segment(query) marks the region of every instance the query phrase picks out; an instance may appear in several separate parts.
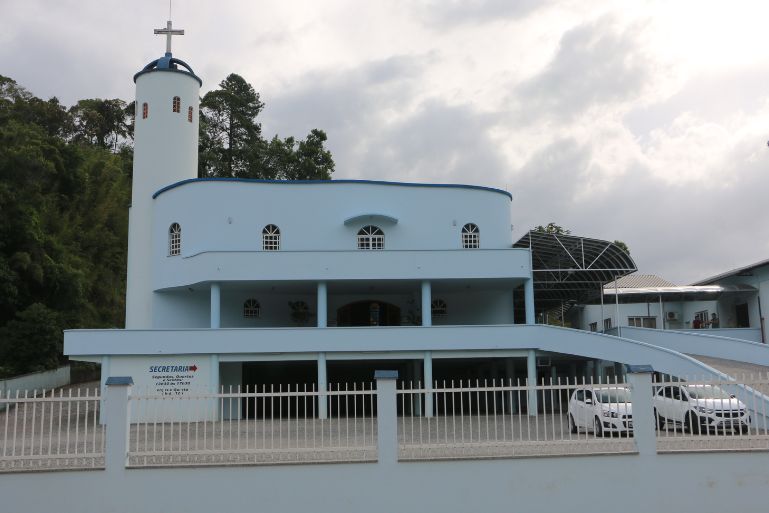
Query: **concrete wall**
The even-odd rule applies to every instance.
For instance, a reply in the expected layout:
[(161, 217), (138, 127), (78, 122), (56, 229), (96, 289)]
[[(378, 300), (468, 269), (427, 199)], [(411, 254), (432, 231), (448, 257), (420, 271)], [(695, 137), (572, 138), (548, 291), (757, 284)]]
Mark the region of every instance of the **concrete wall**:
[[(68, 365), (56, 369), (34, 373), (27, 374), (8, 379), (0, 380), (0, 397), (4, 397), (13, 396), (17, 391), (48, 390), (70, 384), (70, 366)], [(4, 409), (4, 405), (0, 405), (0, 411)]]
[[(322, 183), (297, 183), (221, 182), (202, 181), (185, 184), (162, 193), (155, 199), (156, 211), (154, 230), (156, 259), (167, 256), (168, 228), (175, 221), (182, 226), (182, 254), (187, 255), (211, 250), (234, 251), (262, 251), (262, 230), (268, 224), (278, 225), (281, 232), (281, 251), (357, 250), (356, 234), (362, 226), (374, 224), (385, 232), (385, 249), (399, 250), (461, 249), (461, 229), (467, 222), (479, 226), (481, 248), (490, 249), (510, 248), (512, 244), (510, 221), (510, 197), (501, 191), (459, 187), (430, 187), (416, 185), (334, 181)], [(397, 219), (395, 224), (381, 218), (365, 218), (345, 225), (347, 219), (366, 214), (382, 214)]]
[(769, 500), (769, 456), (766, 452), (746, 453), (715, 453), (599, 456), (377, 464), (323, 464), (211, 468), (136, 469), (119, 472), (93, 471), (13, 474), (0, 476), (0, 494), (5, 512), (115, 513), (156, 512), (181, 513), (208, 513), (226, 511), (322, 512), (355, 513), (419, 512), (464, 513), (479, 511), (546, 513), (600, 509), (620, 510), (624, 513), (646, 513), (653, 511), (763, 513)]

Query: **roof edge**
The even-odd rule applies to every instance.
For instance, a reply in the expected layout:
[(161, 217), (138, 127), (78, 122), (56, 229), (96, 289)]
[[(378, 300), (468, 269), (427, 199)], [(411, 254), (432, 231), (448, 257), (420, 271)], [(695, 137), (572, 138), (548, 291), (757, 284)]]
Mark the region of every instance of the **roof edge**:
[(235, 178), (196, 178), (179, 181), (164, 187), (155, 192), (152, 197), (154, 199), (166, 191), (191, 183), (204, 182), (238, 182), (260, 184), (278, 184), (282, 185), (299, 184), (364, 184), (396, 186), (419, 187), (429, 187), (460, 188), (485, 191), (498, 193), (507, 196), (512, 202), (512, 194), (504, 190), (484, 186), (460, 184), (413, 183), (409, 182), (394, 182), (379, 180), (359, 180), (351, 179), (329, 180), (279, 180), (257, 179)]
[(733, 269), (693, 283), (694, 286), (701, 285), (706, 285), (725, 278), (737, 275), (741, 273), (753, 270), (760, 267), (769, 266), (769, 258), (749, 265)]

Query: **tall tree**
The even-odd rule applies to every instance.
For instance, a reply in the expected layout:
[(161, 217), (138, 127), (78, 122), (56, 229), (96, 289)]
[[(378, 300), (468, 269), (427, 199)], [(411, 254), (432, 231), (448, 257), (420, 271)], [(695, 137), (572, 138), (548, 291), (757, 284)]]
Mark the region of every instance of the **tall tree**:
[(72, 117), (74, 126), (73, 131), (73, 137), (75, 141), (84, 142), (117, 152), (119, 148), (125, 141), (133, 136), (132, 119), (132, 109), (125, 101), (118, 99), (86, 99), (79, 102), (69, 110)]
[(237, 74), (231, 74), (219, 84), (220, 89), (209, 91), (203, 98), (201, 102), (200, 172), (205, 176), (231, 177), (244, 175), (258, 157), (259, 148), (262, 144), (260, 124), (256, 120), (264, 105), (255, 89)]
[(265, 106), (258, 93), (240, 75), (232, 74), (220, 83), (220, 89), (211, 91), (204, 96), (201, 102), (199, 168), (199, 177), (230, 177), (291, 180), (330, 179), (334, 169), (333, 156), (324, 146), (328, 136), (322, 130), (313, 129), (303, 141), (293, 137), (281, 138), (276, 135), (269, 142), (262, 137), (261, 126), (256, 118)]

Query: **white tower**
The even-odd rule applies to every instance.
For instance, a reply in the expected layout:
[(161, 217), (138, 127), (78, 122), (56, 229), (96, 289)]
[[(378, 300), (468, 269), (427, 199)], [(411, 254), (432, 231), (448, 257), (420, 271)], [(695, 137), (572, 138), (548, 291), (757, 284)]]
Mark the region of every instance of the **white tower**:
[(176, 182), (197, 177), (198, 157), (199, 91), (202, 84), (189, 65), (173, 57), (171, 51), (171, 36), (184, 34), (184, 30), (173, 30), (169, 20), (165, 29), (156, 29), (155, 33), (167, 36), (166, 52), (164, 56), (150, 63), (135, 75), (136, 95), (132, 195), (132, 202), (129, 212), (129, 227), (126, 305), (126, 329), (151, 328), (153, 307), (152, 260), (162, 248), (153, 248), (152, 239), (154, 201), (152, 195), (163, 187)]

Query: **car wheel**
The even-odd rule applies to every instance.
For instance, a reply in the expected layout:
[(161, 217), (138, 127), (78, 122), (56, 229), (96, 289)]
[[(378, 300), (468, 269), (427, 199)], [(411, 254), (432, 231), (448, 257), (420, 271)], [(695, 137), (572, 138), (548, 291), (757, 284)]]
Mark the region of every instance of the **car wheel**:
[(570, 413), (568, 419), (569, 428), (571, 433), (574, 434), (578, 433), (578, 429), (573, 417)]
[(749, 425), (747, 424), (743, 424), (740, 428), (740, 432), (743, 434), (748, 434), (749, 432)]
[(594, 433), (596, 437), (602, 437), (604, 436), (602, 424), (599, 417), (595, 417), (594, 426)]
[(689, 413), (687, 413), (684, 420), (684, 430), (688, 430), (691, 434), (701, 434), (701, 425), (699, 421), (699, 416)]
[(655, 426), (657, 430), (661, 430), (664, 428), (665, 424), (665, 420), (658, 412), (655, 407), (654, 412), (655, 422)]

